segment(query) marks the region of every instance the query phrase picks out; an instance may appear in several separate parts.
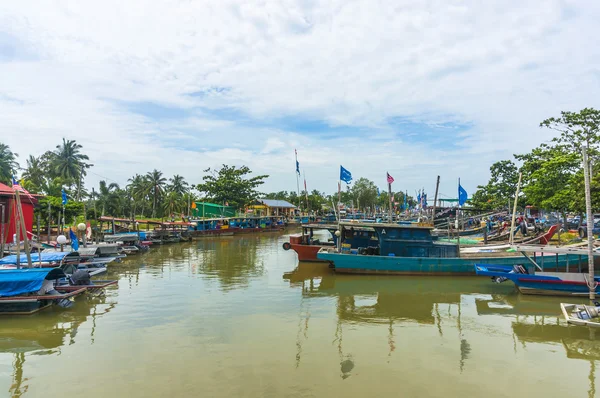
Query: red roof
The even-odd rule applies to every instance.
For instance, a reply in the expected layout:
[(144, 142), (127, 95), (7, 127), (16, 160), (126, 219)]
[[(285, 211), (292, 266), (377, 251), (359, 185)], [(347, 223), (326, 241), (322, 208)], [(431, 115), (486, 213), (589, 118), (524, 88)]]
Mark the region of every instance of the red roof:
[[(19, 191), (23, 193), (22, 198), (21, 196), (22, 201), (23, 201), (35, 204), (37, 203), (37, 199), (34, 197), (40, 195), (33, 195), (31, 194), (23, 188), (21, 187)], [(15, 192), (13, 188), (2, 183), (0, 183), (0, 196), (10, 196), (10, 197), (14, 196)]]

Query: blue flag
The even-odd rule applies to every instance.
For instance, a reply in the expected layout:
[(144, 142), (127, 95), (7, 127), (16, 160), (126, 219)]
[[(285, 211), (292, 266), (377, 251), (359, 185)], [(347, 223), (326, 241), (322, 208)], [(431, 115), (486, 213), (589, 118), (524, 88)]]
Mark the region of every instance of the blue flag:
[(377, 196), (380, 197), (380, 190), (377, 186)]
[(352, 176), (350, 172), (342, 166), (340, 166), (340, 180), (345, 182), (348, 184), (350, 184), (352, 180)]
[(63, 206), (67, 204), (68, 201), (66, 192), (64, 191), (64, 187), (62, 190), (62, 204)]
[(468, 195), (466, 191), (461, 185), (459, 179), (458, 192), (458, 200), (459, 206), (461, 206), (465, 204), (468, 199)]
[(408, 209), (407, 204), (407, 190), (404, 196), (404, 201), (403, 210), (407, 210)]
[(296, 171), (299, 176), (300, 174), (300, 172), (299, 161), (296, 161)]
[(69, 229), (69, 233), (71, 242), (71, 246), (74, 251), (77, 251), (79, 247), (79, 243), (76, 234), (72, 231), (74, 230)]

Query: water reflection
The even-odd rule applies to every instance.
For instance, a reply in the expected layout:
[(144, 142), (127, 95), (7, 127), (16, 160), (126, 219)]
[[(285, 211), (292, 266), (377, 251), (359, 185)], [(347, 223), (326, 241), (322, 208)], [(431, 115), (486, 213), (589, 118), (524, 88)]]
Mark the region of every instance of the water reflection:
[(25, 317), (11, 317), (3, 318), (2, 325), (0, 329), (0, 353), (13, 354), (12, 371), (12, 381), (9, 388), (10, 397), (20, 397), (27, 392), (29, 379), (24, 376), (25, 372), (26, 359), (32, 355), (60, 355), (62, 346), (75, 344), (80, 326), (89, 320), (91, 321), (90, 342), (94, 343), (97, 319), (108, 313), (114, 308), (115, 304), (104, 296), (98, 296), (90, 298), (82, 297), (77, 299), (76, 304), (68, 311), (56, 308), (52, 308), (42, 313)]
[[(481, 329), (478, 318), (493, 317), (490, 323), (491, 334), (487, 339), (493, 339), (497, 329), (509, 322), (515, 342), (520, 342), (525, 350), (528, 344), (537, 343), (549, 346), (559, 343), (564, 348), (567, 358), (588, 361), (590, 366), (589, 377), (589, 397), (595, 396), (595, 361), (600, 360), (600, 347), (594, 330), (569, 325), (560, 318), (559, 307), (560, 299), (554, 298), (524, 296), (516, 293), (513, 288), (491, 284), (487, 279), (473, 278), (398, 277), (337, 275), (326, 266), (309, 263), (300, 263), (294, 271), (284, 273), (283, 278), (292, 287), (301, 288), (301, 301), (330, 297), (336, 300), (337, 325), (334, 341), (337, 345), (340, 358), (341, 377), (345, 379), (351, 376), (356, 364), (352, 354), (343, 350), (343, 336), (345, 328), (357, 325), (378, 325), (387, 327), (388, 356), (392, 356), (396, 348), (396, 328), (411, 325), (426, 325), (436, 328), (440, 338), (445, 338), (446, 325), (452, 325), (451, 332), (458, 332), (457, 341), (460, 357), (458, 365), (461, 374), (475, 350), (468, 337), (471, 331)], [(297, 367), (301, 359), (302, 340), (297, 339)], [(466, 315), (468, 323), (465, 329), (463, 312), (465, 304), (473, 312)], [(305, 319), (304, 334), (308, 333), (308, 314)]]

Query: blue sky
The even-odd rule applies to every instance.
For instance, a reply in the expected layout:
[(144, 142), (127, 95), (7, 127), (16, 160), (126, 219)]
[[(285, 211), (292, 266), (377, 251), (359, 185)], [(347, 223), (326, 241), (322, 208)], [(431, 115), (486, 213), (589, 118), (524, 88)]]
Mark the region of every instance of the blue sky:
[(446, 1), (288, 0), (255, 2), (162, 0), (153, 2), (108, 0), (100, 3), (78, 2), (47, 3), (30, 1), (0, 2), (0, 94), (0, 138), (20, 154), (22, 165), (29, 154), (38, 155), (55, 146), (63, 136), (81, 142), (94, 164), (88, 186), (105, 177), (124, 185), (131, 175), (158, 168), (168, 175), (182, 174), (191, 182), (200, 182), (205, 168), (226, 164), (247, 165), (256, 172), (270, 175), (265, 191), (296, 190), (294, 148), (297, 152), (309, 189), (334, 192), (341, 163), (357, 177), (368, 177), (384, 188), (386, 171), (395, 177), (394, 189), (412, 192), (423, 187), (433, 192), (436, 176), (441, 175), (441, 193), (455, 197), (458, 177), (469, 192), (488, 180), (490, 164), (550, 140), (554, 133), (539, 128), (540, 121), (563, 111), (599, 106), (600, 50), (596, 42), (600, 3), (563, 0), (537, 1)]

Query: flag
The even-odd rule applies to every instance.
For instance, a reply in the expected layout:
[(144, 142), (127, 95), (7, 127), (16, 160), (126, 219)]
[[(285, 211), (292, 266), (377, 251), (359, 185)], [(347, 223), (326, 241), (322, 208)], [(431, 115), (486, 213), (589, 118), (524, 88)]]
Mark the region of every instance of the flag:
[(197, 207), (196, 203), (194, 202), (192, 202), (191, 207), (191, 209), (196, 209)]
[(79, 247), (79, 243), (76, 235), (71, 228), (70, 230), (69, 228), (69, 234), (71, 242), (71, 246), (74, 251), (77, 251)]
[(421, 195), (420, 190), (417, 195), (417, 201), (419, 204), (420, 206), (421, 202)]
[(299, 161), (296, 160), (296, 171), (299, 176), (300, 174), (300, 170)]
[(377, 186), (377, 196), (380, 197), (380, 190)]
[(91, 239), (92, 237), (92, 231), (90, 222), (87, 222), (86, 233), (86, 237), (87, 239)]
[(465, 204), (468, 199), (468, 195), (465, 189), (461, 186), (460, 182), (460, 178), (459, 180), (458, 191), (458, 200), (459, 206), (461, 206)]
[(427, 200), (427, 195), (425, 192), (422, 197), (423, 199), (423, 207), (424, 209), (427, 208), (428, 205)]
[(349, 170), (346, 169), (342, 166), (340, 166), (340, 180), (345, 182), (348, 184), (350, 184), (352, 180), (352, 176)]
[(68, 201), (66, 192), (64, 191), (64, 187), (62, 190), (62, 204), (63, 206), (67, 204)]
[(387, 180), (388, 184), (392, 184), (395, 181), (393, 177), (388, 173), (387, 174)]

